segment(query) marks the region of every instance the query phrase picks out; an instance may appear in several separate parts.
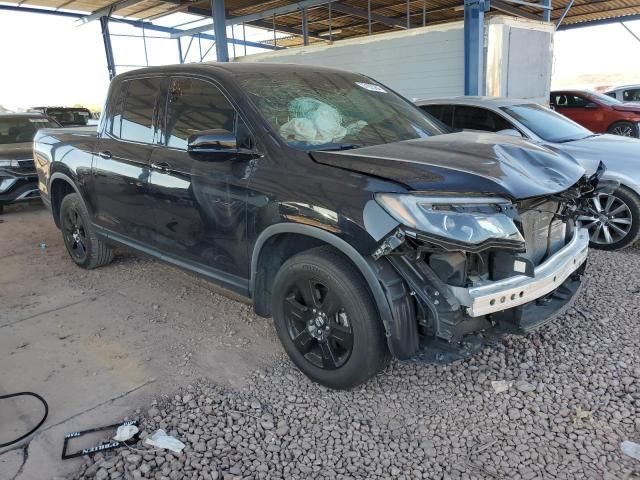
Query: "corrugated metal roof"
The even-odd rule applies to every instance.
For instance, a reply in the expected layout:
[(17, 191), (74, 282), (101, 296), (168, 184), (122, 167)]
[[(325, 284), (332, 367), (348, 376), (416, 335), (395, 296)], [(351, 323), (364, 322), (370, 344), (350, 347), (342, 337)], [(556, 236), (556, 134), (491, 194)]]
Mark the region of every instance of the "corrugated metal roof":
[[(408, 8), (411, 27), (421, 26), (425, 17), (427, 25), (439, 24), (463, 19), (463, 0), (370, 0), (372, 14), (387, 17), (394, 25), (371, 21), (372, 34), (406, 28)], [(366, 16), (369, 1), (365, 0), (347, 0), (333, 3), (331, 10), (327, 4), (308, 9), (308, 24), (312, 43), (327, 38), (331, 24), (332, 39), (336, 40), (369, 34), (369, 26)], [(640, 14), (640, 0), (576, 0), (562, 23), (568, 25)], [(210, 0), (125, 0), (125, 8), (116, 8), (112, 15), (151, 20), (176, 11), (203, 13), (210, 11), (211, 5)], [(37, 6), (91, 13), (114, 4), (114, 0), (25, 0), (7, 2), (27, 6)], [(291, 37), (278, 39), (277, 44), (281, 46), (301, 45), (302, 39), (294, 34), (301, 31), (302, 19), (300, 11), (266, 19), (252, 25), (267, 27), (275, 23), (276, 28), (293, 33)], [(227, 16), (241, 16), (270, 10), (274, 8), (297, 3), (289, 0), (252, 1), (248, 0), (226, 0)], [(570, 0), (553, 0), (552, 22), (561, 17)], [(522, 11), (541, 16), (542, 9), (526, 6), (519, 6)], [(348, 14), (341, 6), (351, 10)], [(488, 15), (498, 12), (490, 11)]]

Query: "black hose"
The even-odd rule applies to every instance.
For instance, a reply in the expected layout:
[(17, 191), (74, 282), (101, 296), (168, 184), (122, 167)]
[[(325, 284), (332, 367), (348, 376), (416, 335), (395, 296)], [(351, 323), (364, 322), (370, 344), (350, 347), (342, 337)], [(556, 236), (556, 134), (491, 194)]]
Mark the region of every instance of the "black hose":
[(0, 444), (0, 448), (8, 446), (18, 442), (26, 438), (40, 428), (40, 427), (45, 421), (48, 415), (48, 405), (44, 398), (37, 394), (32, 392), (20, 392), (12, 394), (4, 395), (0, 395), (0, 400), (5, 399), (22, 396), (30, 396), (34, 397), (40, 401), (44, 406), (44, 414), (41, 420), (35, 427), (25, 434), (9, 442)]

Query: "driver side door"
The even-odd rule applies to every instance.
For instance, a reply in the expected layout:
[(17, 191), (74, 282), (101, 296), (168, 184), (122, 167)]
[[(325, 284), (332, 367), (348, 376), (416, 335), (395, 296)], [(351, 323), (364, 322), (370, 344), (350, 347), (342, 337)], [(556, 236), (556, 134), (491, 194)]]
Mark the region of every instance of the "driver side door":
[(243, 290), (249, 283), (246, 232), (246, 212), (247, 190), (251, 169), (248, 161), (228, 155), (213, 154), (205, 156), (191, 154), (187, 149), (189, 135), (206, 130), (221, 129), (234, 133), (240, 145), (249, 144), (254, 140), (232, 103), (217, 85), (207, 80), (182, 76), (171, 77), (164, 104), (162, 145), (151, 154), (150, 193), (155, 200), (155, 247), (172, 259), (187, 263), (193, 269), (201, 269), (234, 290)]

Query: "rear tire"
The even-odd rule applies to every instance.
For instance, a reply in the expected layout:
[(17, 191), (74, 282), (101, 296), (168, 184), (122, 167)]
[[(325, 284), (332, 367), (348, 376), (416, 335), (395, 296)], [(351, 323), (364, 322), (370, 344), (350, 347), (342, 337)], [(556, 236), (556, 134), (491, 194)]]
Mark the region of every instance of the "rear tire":
[(631, 122), (624, 121), (620, 121), (613, 124), (608, 128), (608, 133), (615, 135), (629, 137), (634, 137), (634, 138), (638, 136), (637, 131), (637, 125)]
[(70, 256), (75, 263), (84, 269), (93, 269), (110, 263), (113, 258), (113, 249), (97, 237), (88, 213), (80, 195), (76, 193), (70, 193), (63, 198), (60, 208), (60, 224), (64, 242)]
[(390, 358), (381, 321), (367, 285), (359, 273), (344, 256), (330, 247), (318, 247), (294, 256), (285, 262), (277, 273), (272, 290), (272, 310), (278, 335), (288, 355), (301, 371), (314, 381), (334, 389), (350, 389), (366, 381), (385, 367)]

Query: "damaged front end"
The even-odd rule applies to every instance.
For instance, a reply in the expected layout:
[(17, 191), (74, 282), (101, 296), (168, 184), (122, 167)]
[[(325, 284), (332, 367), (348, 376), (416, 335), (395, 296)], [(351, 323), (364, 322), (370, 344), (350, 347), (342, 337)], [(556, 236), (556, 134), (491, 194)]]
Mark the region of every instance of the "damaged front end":
[(433, 195), (420, 193), (402, 194), (376, 194), (376, 201), (401, 225), (382, 240), (372, 255), (375, 260), (384, 257), (406, 284), (413, 299), (414, 322), (405, 321), (400, 332), (402, 339), (390, 338), (392, 353), (401, 358), (408, 358), (420, 350), (422, 357), (432, 361), (451, 361), (471, 355), (504, 333), (526, 333), (545, 325), (569, 308), (579, 292), (586, 265), (589, 241), (587, 230), (581, 227), (579, 218), (585, 213), (588, 198), (603, 188), (615, 188), (611, 185), (599, 185), (603, 169), (591, 178), (584, 177), (569, 189), (555, 194), (512, 202), (507, 199), (488, 196)]

